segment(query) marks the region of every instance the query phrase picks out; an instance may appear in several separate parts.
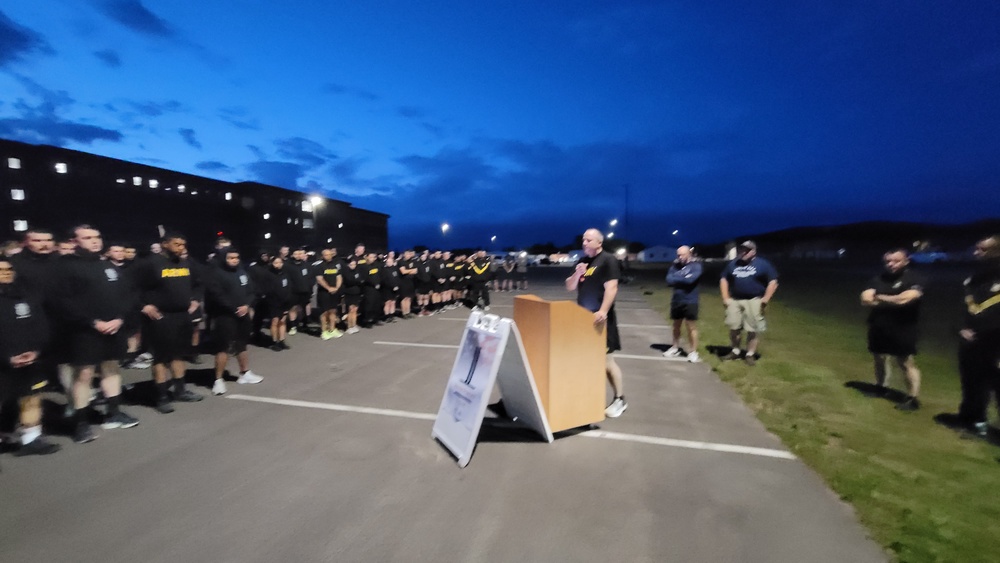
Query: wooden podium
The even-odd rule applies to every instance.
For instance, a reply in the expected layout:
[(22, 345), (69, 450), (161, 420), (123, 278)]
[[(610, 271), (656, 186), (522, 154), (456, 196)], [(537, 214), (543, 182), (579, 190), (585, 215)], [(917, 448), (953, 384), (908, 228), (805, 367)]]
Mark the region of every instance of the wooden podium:
[(592, 313), (570, 301), (549, 302), (533, 295), (516, 296), (514, 307), (514, 320), (521, 335), (530, 366), (552, 433), (605, 420), (605, 369), (606, 339), (604, 326), (599, 329), (594, 326)]

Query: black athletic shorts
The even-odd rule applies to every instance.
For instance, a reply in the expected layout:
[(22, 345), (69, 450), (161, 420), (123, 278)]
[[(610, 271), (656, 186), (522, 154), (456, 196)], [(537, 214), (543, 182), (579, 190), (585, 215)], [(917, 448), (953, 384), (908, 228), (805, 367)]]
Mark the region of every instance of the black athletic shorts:
[(272, 299), (264, 299), (262, 303), (262, 310), (263, 318), (266, 319), (281, 318), (287, 315), (291, 307), (291, 303), (284, 301), (280, 301)]
[(671, 303), (670, 318), (673, 320), (698, 320), (699, 305), (696, 303)]
[(334, 293), (330, 293), (322, 288), (318, 288), (317, 293), (317, 307), (321, 313), (336, 309), (338, 308), (341, 300), (340, 292)]
[(418, 295), (428, 295), (432, 292), (433, 288), (433, 284), (430, 280), (426, 281), (417, 280), (415, 284), (415, 290)]
[(887, 327), (881, 326), (870, 326), (868, 333), (868, 348), (871, 353), (876, 354), (899, 356), (903, 357), (917, 354), (916, 346), (918, 334), (917, 325), (904, 326)]
[(293, 304), (299, 306), (303, 308), (307, 307), (311, 303), (312, 297), (312, 293), (298, 292), (293, 294)]
[(101, 334), (92, 328), (73, 333), (71, 337), (71, 364), (77, 367), (96, 366), (105, 361), (121, 361), (127, 353), (127, 340), (128, 336), (123, 329), (112, 335)]
[(241, 317), (233, 315), (221, 315), (212, 317), (212, 339), (215, 344), (217, 353), (226, 353), (232, 355), (236, 355), (246, 350), (252, 331), (252, 319), (249, 314)]
[(410, 298), (414, 297), (415, 293), (415, 288), (413, 280), (406, 277), (400, 278), (399, 289), (399, 296), (403, 298)]
[(358, 307), (362, 302), (362, 294), (354, 294), (348, 293), (344, 295), (344, 300), (345, 304), (349, 307), (353, 306)]
[(43, 390), (47, 386), (49, 365), (42, 361), (37, 361), (33, 364), (22, 368), (14, 368), (8, 367), (0, 368), (0, 402), (17, 399)]
[(144, 327), (143, 336), (153, 356), (154, 363), (165, 363), (175, 360), (179, 360), (190, 353), (193, 328), (190, 315), (186, 311), (181, 312), (161, 312), (162, 318), (158, 320), (153, 320), (148, 317), (144, 317)]
[(609, 312), (606, 323), (607, 327), (607, 353), (610, 353), (621, 350), (620, 336), (618, 330), (616, 313), (613, 307)]

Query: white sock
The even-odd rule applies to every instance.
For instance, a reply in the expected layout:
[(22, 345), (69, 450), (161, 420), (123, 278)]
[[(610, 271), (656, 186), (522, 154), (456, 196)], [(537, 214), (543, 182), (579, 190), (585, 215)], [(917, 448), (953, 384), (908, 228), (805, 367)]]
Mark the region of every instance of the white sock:
[(22, 429), (21, 437), (21, 441), (22, 445), (26, 445), (30, 443), (41, 436), (42, 432), (42, 427), (39, 425), (37, 426), (26, 427)]

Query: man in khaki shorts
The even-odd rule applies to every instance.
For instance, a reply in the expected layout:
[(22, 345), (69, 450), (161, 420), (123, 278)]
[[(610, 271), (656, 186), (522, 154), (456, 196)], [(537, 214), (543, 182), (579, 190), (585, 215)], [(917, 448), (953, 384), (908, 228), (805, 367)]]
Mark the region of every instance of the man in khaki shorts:
[(720, 277), (720, 292), (726, 312), (725, 323), (729, 329), (732, 349), (723, 359), (727, 361), (741, 357), (741, 341), (743, 330), (747, 332), (745, 360), (749, 366), (755, 365), (760, 333), (766, 330), (765, 312), (778, 286), (778, 274), (774, 267), (765, 259), (757, 257), (757, 246), (751, 239), (739, 244), (736, 258), (725, 267)]

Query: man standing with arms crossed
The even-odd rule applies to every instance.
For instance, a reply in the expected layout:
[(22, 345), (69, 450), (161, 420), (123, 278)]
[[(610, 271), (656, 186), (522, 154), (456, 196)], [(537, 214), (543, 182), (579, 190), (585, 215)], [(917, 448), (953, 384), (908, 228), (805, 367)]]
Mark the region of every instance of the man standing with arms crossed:
[(756, 354), (759, 343), (759, 334), (766, 330), (765, 311), (778, 286), (778, 274), (774, 267), (767, 261), (757, 256), (757, 245), (751, 239), (739, 244), (736, 258), (725, 267), (720, 278), (720, 292), (725, 311), (725, 323), (730, 330), (732, 350), (722, 359), (731, 360), (740, 358), (740, 347), (743, 329), (747, 331), (745, 362), (752, 367), (756, 364)]
[(596, 229), (588, 229), (583, 236), (582, 247), (585, 254), (577, 264), (573, 273), (565, 281), (565, 286), (568, 291), (578, 291), (577, 301), (579, 305), (592, 312), (595, 326), (606, 324), (606, 373), (615, 397), (605, 411), (605, 415), (611, 418), (620, 417), (629, 406), (623, 394), (622, 372), (612, 356), (613, 352), (621, 349), (614, 306), (620, 275), (619, 265), (615, 257), (603, 251), (603, 234)]
[(877, 395), (886, 396), (886, 383), (889, 372), (887, 363), (891, 358), (904, 373), (907, 381), (908, 397), (895, 408), (910, 412), (919, 408), (920, 372), (915, 362), (920, 300), (923, 294), (923, 282), (909, 267), (909, 256), (905, 250), (897, 249), (886, 252), (883, 258), (885, 268), (881, 274), (873, 278), (861, 295), (861, 305), (870, 308), (868, 320), (868, 349), (873, 354)]
[(673, 339), (671, 347), (662, 354), (666, 357), (679, 357), (684, 351), (679, 347), (682, 325), (686, 323), (690, 348), (687, 358), (688, 362), (696, 362), (701, 361), (698, 352), (698, 331), (697, 324), (699, 304), (698, 284), (702, 273), (702, 264), (695, 260), (691, 248), (687, 246), (682, 246), (677, 249), (677, 258), (670, 268), (666, 276), (666, 284), (673, 289), (670, 313), (673, 325), (672, 330)]

